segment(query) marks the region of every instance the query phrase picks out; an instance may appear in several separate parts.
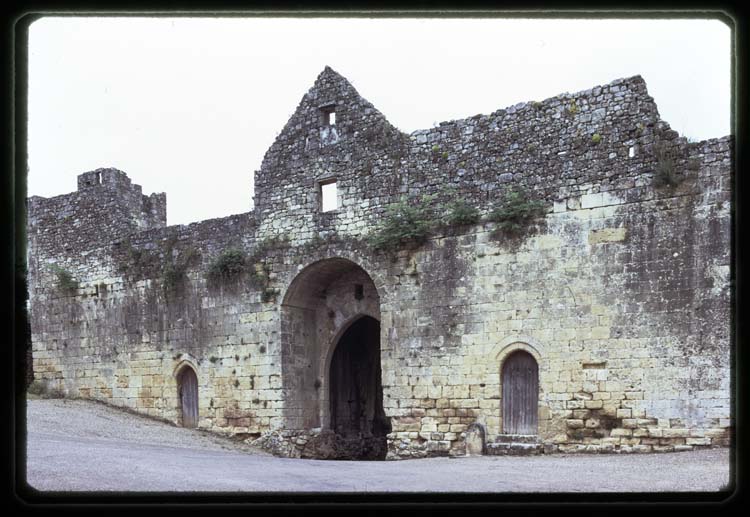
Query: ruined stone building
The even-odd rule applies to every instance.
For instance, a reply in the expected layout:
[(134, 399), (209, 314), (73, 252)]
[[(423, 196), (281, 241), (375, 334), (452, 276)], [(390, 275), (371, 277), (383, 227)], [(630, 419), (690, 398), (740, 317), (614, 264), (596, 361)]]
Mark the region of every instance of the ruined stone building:
[(28, 258), (34, 382), (68, 396), (95, 399), (183, 425), (244, 437), (281, 455), (296, 457), (393, 459), (420, 456), (565, 451), (663, 451), (729, 444), (732, 426), (730, 387), (730, 211), (733, 143), (730, 137), (690, 143), (662, 121), (641, 77), (622, 79), (581, 92), (523, 104), (405, 134), (394, 127), (341, 76), (327, 67), (308, 91), (256, 170), (253, 211), (186, 225), (167, 226), (165, 194), (144, 195), (124, 172), (108, 167), (79, 175), (77, 191), (49, 198), (28, 198)]

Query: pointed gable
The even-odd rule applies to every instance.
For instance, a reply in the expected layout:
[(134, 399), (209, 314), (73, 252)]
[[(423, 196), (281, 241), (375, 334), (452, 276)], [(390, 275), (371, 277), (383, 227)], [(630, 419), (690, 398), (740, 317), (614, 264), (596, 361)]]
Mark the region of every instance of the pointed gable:
[(270, 166), (289, 166), (288, 162), (305, 157), (311, 157), (378, 147), (378, 143), (390, 145), (377, 136), (387, 137), (400, 134), (375, 107), (358, 93), (348, 80), (326, 65), (311, 88), (302, 98), (294, 113), (264, 157), (263, 168)]
[[(262, 165), (255, 178), (255, 207), (264, 213), (300, 206), (313, 210), (318, 202), (306, 187), (324, 184), (334, 178), (347, 183), (360, 174), (368, 174), (373, 162), (393, 154), (394, 149), (401, 149), (408, 145), (408, 137), (397, 129), (369, 102), (358, 93), (348, 80), (326, 65), (307, 93), (302, 98), (295, 111), (265, 155)], [(285, 197), (281, 191), (298, 189), (299, 194), (292, 199)]]

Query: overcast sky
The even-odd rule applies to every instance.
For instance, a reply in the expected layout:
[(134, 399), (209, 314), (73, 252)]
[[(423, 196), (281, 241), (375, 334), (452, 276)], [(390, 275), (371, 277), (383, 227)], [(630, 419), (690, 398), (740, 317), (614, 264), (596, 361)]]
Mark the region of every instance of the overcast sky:
[(344, 76), (398, 128), (408, 133), (443, 121), (489, 113), (515, 104), (575, 92), (634, 75), (642, 75), (663, 119), (682, 135), (698, 140), (730, 135), (730, 28), (716, 20), (427, 19), (113, 18), (44, 17), (29, 28), (29, 195), (48, 197), (75, 191), (77, 174), (104, 166), (124, 170), (146, 193), (167, 192), (168, 224), (182, 224), (244, 212), (251, 209), (252, 178), (265, 152), (326, 64)]

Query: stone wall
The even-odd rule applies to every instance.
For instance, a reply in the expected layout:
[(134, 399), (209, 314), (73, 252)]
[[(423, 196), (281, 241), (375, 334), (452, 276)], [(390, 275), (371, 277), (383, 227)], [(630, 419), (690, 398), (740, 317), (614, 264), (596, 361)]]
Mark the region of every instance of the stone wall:
[(730, 409), (729, 292), (728, 242), (729, 236), (728, 202), (713, 211), (714, 223), (705, 222), (707, 208), (686, 194), (666, 201), (631, 203), (611, 196), (587, 208), (548, 213), (543, 229), (517, 246), (494, 241), (489, 226), (457, 238), (436, 239), (414, 255), (414, 274), (405, 274), (388, 300), (395, 300), (392, 306), (383, 308), (383, 324), (396, 338), (386, 340), (385, 354), (394, 362), (384, 371), (396, 443), (421, 444), (428, 450), (454, 450), (468, 424), (482, 422), (490, 440), (502, 433), (500, 370), (503, 359), (513, 350), (525, 349), (538, 359), (540, 374), (539, 436), (566, 451), (591, 450), (669, 450), (692, 445), (727, 444)]
[[(254, 212), (181, 226), (165, 226), (165, 195), (144, 196), (121, 171), (102, 169), (79, 176), (79, 191), (50, 199), (29, 199), (30, 299), (34, 370), (37, 381), (72, 396), (98, 399), (180, 423), (176, 374), (184, 364), (195, 368), (199, 381), (199, 427), (255, 439), (281, 455), (339, 457), (352, 447), (330, 435), (328, 382), (331, 356), (342, 333), (361, 315), (379, 319), (383, 407), (390, 424), (388, 458), (465, 453), (465, 430), (474, 423), (484, 429), (488, 443), (503, 437), (501, 365), (511, 352), (524, 349), (539, 363), (538, 439), (550, 451), (659, 451), (728, 444), (731, 426), (730, 369), (730, 250), (732, 143), (730, 137), (689, 144), (662, 121), (640, 77), (437, 126), (407, 135), (398, 131), (342, 77), (326, 67), (266, 155), (256, 177)], [(458, 195), (486, 215), (508, 191), (522, 189), (543, 202), (545, 214), (516, 239), (502, 237), (491, 222), (439, 229), (421, 246), (377, 253), (364, 238), (384, 219), (386, 208), (405, 197), (414, 202), (427, 193), (434, 209)], [(228, 250), (242, 250), (249, 269), (236, 277), (216, 280), (209, 271)], [(321, 212), (320, 183), (336, 180), (339, 209)], [(64, 266), (79, 284), (76, 289), (61, 289), (51, 265)], [(674, 168), (677, 185), (658, 187), (654, 180), (666, 166)]]
[[(658, 112), (642, 78), (638, 76), (573, 94), (566, 94), (539, 102), (524, 103), (488, 114), (440, 124), (436, 127), (407, 135), (398, 131), (369, 103), (360, 97), (347, 81), (327, 68), (302, 100), (287, 125), (265, 155), (261, 168), (256, 174), (255, 207), (260, 216), (262, 231), (287, 235), (295, 242), (334, 231), (340, 235), (360, 235), (380, 220), (385, 207), (403, 198), (434, 194), (439, 202), (457, 193), (486, 211), (499, 201), (499, 194), (510, 188), (527, 190), (550, 202), (583, 196), (584, 207), (600, 193), (621, 191), (635, 201), (652, 197), (649, 178), (654, 168), (653, 144), (657, 141), (674, 153), (679, 168), (687, 169), (690, 145), (659, 118)], [(341, 208), (334, 213), (320, 213), (318, 182), (336, 178)], [(321, 107), (336, 103), (336, 126), (321, 126)], [(335, 139), (323, 137), (335, 131)]]

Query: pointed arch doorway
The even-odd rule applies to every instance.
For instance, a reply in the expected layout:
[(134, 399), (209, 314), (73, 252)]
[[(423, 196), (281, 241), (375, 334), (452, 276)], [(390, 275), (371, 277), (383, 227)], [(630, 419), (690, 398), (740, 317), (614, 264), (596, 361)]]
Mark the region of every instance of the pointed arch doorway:
[(358, 453), (352, 454), (359, 459), (384, 459), (387, 451), (387, 441), (386, 436), (390, 431), (390, 425), (383, 408), (383, 396), (380, 359), (380, 322), (369, 316), (362, 316), (349, 326), (339, 339), (331, 359), (329, 370), (329, 396), (331, 429), (342, 439), (359, 441), (361, 446)]

